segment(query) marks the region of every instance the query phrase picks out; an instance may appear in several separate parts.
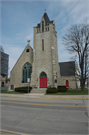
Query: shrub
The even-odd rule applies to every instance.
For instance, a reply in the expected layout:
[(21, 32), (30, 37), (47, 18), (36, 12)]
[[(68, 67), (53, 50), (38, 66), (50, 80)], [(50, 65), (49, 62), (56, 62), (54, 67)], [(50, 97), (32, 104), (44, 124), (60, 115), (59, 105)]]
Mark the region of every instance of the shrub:
[(58, 86), (58, 92), (66, 92), (68, 89), (66, 86)]
[(54, 87), (50, 87), (52, 88), (47, 88), (46, 93), (57, 93), (58, 91), (58, 89)]
[[(15, 88), (15, 91), (18, 92), (28, 93), (28, 87), (19, 87)], [(29, 87), (29, 93), (31, 91), (32, 87)]]

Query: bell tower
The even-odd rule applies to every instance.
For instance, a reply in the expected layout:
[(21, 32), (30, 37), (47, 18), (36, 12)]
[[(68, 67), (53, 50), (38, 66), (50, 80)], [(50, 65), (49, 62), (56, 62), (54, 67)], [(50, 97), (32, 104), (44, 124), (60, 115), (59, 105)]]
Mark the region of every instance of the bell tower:
[(32, 85), (34, 85), (38, 88), (53, 87), (57, 87), (58, 84), (59, 86), (59, 80), (60, 74), (58, 62), (58, 58), (57, 41), (57, 32), (55, 30), (55, 22), (54, 20), (50, 21), (50, 20), (46, 12), (45, 12), (41, 19), (40, 23), (38, 23), (36, 27), (32, 28), (34, 29), (34, 37), (33, 56), (33, 61), (32, 76), (32, 80), (31, 78)]

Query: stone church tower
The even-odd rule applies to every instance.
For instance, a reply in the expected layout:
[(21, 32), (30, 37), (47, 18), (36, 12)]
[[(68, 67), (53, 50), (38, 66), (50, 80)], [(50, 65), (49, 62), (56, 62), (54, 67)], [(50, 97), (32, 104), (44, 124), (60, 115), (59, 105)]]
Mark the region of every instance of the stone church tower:
[(32, 68), (31, 85), (34, 86), (34, 85), (38, 88), (42, 88), (50, 86), (54, 87), (58, 87), (56, 86), (59, 85), (60, 72), (59, 70), (58, 59), (57, 40), (57, 32), (55, 30), (55, 24), (54, 20), (52, 21), (50, 21), (48, 16), (45, 12), (39, 24), (38, 23), (36, 27), (34, 27), (34, 38), (33, 55), (33, 64)]

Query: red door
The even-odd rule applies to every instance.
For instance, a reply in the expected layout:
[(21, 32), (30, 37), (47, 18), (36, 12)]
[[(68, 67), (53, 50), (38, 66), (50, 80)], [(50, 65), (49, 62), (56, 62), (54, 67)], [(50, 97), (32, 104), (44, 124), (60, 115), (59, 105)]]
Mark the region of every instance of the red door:
[(66, 87), (69, 87), (69, 83), (67, 79), (66, 82)]
[(47, 77), (40, 77), (40, 88), (46, 88), (47, 86)]

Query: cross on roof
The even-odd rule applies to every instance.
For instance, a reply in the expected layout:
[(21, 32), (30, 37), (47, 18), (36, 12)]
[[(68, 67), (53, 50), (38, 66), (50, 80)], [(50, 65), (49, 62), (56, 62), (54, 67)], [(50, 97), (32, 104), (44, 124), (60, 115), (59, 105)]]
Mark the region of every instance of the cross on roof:
[(45, 8), (45, 12), (46, 14), (46, 10)]
[(30, 40), (27, 40), (27, 41), (29, 45)]

